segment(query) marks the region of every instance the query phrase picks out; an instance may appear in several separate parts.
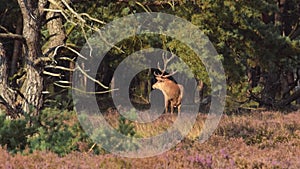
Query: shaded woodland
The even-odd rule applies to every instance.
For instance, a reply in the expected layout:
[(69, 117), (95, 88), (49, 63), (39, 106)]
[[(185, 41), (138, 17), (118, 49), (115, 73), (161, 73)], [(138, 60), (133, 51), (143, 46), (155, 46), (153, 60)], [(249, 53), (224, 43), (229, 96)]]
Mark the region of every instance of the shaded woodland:
[[(3, 1), (1, 8), (1, 95), (1, 103), (13, 117), (26, 112), (32, 112), (35, 117), (43, 106), (55, 105), (57, 98), (65, 97), (71, 87), (72, 71), (77, 68), (74, 63), (87, 38), (95, 31), (116, 18), (140, 12), (162, 12), (172, 14), (183, 18), (198, 26), (209, 38), (220, 55), (226, 72), (227, 90), (228, 97), (227, 103), (229, 111), (243, 108), (294, 109), (300, 94), (299, 90), (299, 2), (295, 0), (245, 2), (223, 1), (153, 1), (149, 2), (117, 1), (106, 2), (102, 1), (45, 1)], [(122, 60), (135, 51), (151, 47), (165, 49), (174, 53), (184, 60), (191, 68), (196, 79), (201, 97), (209, 96), (209, 81), (205, 68), (190, 49), (171, 38), (162, 36), (139, 35), (122, 41), (116, 45), (118, 50), (111, 50), (105, 57), (98, 70), (97, 80), (105, 86), (110, 87), (114, 70)], [(133, 81), (131, 89), (132, 97), (137, 102), (147, 104), (149, 100), (148, 96), (153, 82), (153, 69), (139, 73)], [(97, 91), (109, 90), (97, 85)], [(78, 66), (83, 71), (89, 70), (83, 65)], [(86, 83), (94, 83), (90, 79), (85, 79)]]
[[(173, 53), (183, 60), (192, 72), (191, 76), (197, 80), (192, 92), (187, 92), (184, 99), (186, 103), (199, 105), (200, 116), (208, 112), (212, 90), (205, 65), (188, 46), (173, 38), (163, 35), (143, 34), (124, 39), (116, 44), (108, 44), (113, 46), (105, 56), (98, 68), (97, 73), (93, 74), (86, 65), (95, 61), (87, 56), (82, 56), (80, 52), (93, 34), (115, 19), (142, 12), (160, 12), (174, 15), (187, 20), (199, 28), (209, 39), (218, 53), (218, 58), (222, 63), (225, 71), (227, 90), (225, 111), (226, 115), (255, 111), (269, 111), (273, 110), (285, 112), (296, 111), (300, 108), (300, 0), (202, 0), (188, 1), (182, 0), (162, 1), (158, 0), (148, 1), (117, 0), (113, 1), (95, 0), (0, 0), (0, 122), (0, 139), (1, 145), (6, 145), (6, 149), (11, 152), (18, 152), (29, 147), (30, 151), (39, 150), (50, 150), (60, 155), (65, 155), (75, 150), (100, 154), (104, 151), (100, 146), (96, 146), (83, 132), (75, 118), (74, 105), (72, 98), (74, 72), (78, 70), (81, 74), (80, 82), (86, 89), (95, 85), (95, 91), (86, 91), (95, 93), (100, 110), (120, 123), (118, 130), (130, 135), (143, 134), (136, 132), (129, 122), (114, 114), (118, 105), (114, 105), (111, 95), (115, 92), (113, 74), (117, 67), (125, 58), (133, 53), (144, 49), (155, 48), (163, 49)], [(159, 69), (152, 68), (140, 72), (131, 81), (128, 93), (132, 103), (137, 109), (149, 109), (150, 101), (149, 95), (155, 82), (154, 73)], [(299, 126), (296, 122), (284, 128), (286, 132), (291, 132), (285, 137), (278, 136), (280, 144), (291, 140), (299, 145)], [(185, 65), (174, 64), (170, 68), (175, 68), (179, 73), (187, 74)], [(254, 145), (269, 146), (262, 138), (251, 138)], [(192, 166), (203, 166), (209, 168), (205, 161), (195, 163), (193, 159)], [(235, 157), (234, 160), (240, 160), (236, 165), (245, 166), (250, 161), (244, 161)], [(81, 58), (88, 58), (85, 64), (75, 64)], [(268, 135), (266, 140), (272, 140), (267, 133), (259, 133), (258, 137)], [(63, 144), (53, 146), (58, 139)], [(195, 95), (199, 95), (199, 99), (194, 99)], [(248, 135), (240, 137), (249, 139)], [(262, 141), (256, 144), (255, 139)], [(217, 141), (220, 137), (214, 137)], [(112, 30), (111, 34), (117, 33)], [(48, 136), (55, 133), (53, 137)], [(190, 83), (187, 78), (186, 83)]]

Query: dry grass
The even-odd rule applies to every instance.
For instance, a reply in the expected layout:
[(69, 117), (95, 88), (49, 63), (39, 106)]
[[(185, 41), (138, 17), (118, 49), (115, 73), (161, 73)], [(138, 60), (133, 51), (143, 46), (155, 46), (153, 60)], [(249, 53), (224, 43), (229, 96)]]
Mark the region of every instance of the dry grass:
[[(278, 112), (255, 112), (243, 115), (224, 115), (221, 120), (219, 126), (213, 135), (206, 142), (201, 143), (196, 139), (202, 128), (205, 115), (198, 115), (197, 122), (186, 139), (170, 150), (158, 156), (138, 159), (132, 159), (115, 156), (110, 154), (98, 155), (76, 152), (71, 153), (64, 157), (60, 157), (50, 152), (37, 152), (25, 156), (18, 154), (13, 156), (7, 153), (5, 149), (0, 149), (0, 168), (296, 168), (300, 168), (300, 111), (286, 114)], [(151, 136), (164, 131), (176, 118), (176, 116), (165, 115), (150, 124), (135, 124), (137, 133), (142, 136)], [(107, 119), (116, 119), (117, 114), (112, 114)], [(115, 125), (117, 120), (110, 122)]]

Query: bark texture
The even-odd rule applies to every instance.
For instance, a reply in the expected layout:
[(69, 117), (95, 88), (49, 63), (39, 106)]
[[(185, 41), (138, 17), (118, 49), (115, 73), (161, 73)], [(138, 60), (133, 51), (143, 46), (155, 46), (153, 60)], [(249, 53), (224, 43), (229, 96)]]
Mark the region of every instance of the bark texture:
[(7, 81), (8, 79), (7, 60), (5, 51), (1, 42), (0, 43), (0, 106), (3, 108), (5, 108), (7, 113), (14, 118), (18, 117), (17, 116), (17, 114), (15, 112), (16, 92), (15, 92), (8, 87)]
[(26, 68), (26, 78), (20, 91), (24, 95), (19, 99), (22, 100), (22, 110), (25, 112), (30, 113), (31, 116), (37, 116), (42, 106), (42, 94), (43, 86), (42, 67), (38, 65), (34, 65), (34, 61), (41, 57), (42, 57), (41, 44), (40, 45), (41, 39), (41, 35), (40, 31), (41, 29), (43, 9), (46, 4), (47, 0), (38, 0), (40, 1), (32, 0), (18, 0), (21, 11), (23, 18), (23, 37), (25, 38), (26, 44), (24, 45), (25, 51), (26, 65), (25, 70)]

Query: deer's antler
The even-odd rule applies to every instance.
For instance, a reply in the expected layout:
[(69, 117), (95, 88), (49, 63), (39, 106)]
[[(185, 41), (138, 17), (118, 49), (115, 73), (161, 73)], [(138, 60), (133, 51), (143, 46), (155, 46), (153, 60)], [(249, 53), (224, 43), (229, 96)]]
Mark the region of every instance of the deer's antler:
[(162, 70), (159, 64), (159, 63), (158, 61), (157, 67), (160, 72), (162, 73), (160, 74), (156, 74), (158, 73), (154, 72), (154, 75), (157, 76), (165, 78), (169, 77), (177, 73), (177, 71), (171, 72), (171, 73), (167, 75), (162, 75), (166, 72), (167, 66), (167, 65), (175, 56), (172, 52), (172, 54), (170, 58), (167, 58), (166, 54), (164, 53), (162, 54), (163, 64), (164, 65)]

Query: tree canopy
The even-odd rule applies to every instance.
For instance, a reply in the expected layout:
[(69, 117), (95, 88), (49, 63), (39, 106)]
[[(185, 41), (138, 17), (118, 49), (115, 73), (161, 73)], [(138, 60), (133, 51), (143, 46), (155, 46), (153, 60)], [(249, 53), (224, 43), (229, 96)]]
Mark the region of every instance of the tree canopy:
[[(160, 48), (175, 53), (192, 69), (195, 78), (201, 83), (207, 84), (203, 95), (208, 96), (211, 90), (207, 72), (201, 60), (197, 59), (194, 52), (185, 45), (170, 37), (162, 35), (139, 35), (125, 39), (117, 44), (107, 54), (103, 63), (99, 67), (97, 79), (90, 78), (84, 65), (74, 65), (75, 61), (81, 58), (79, 52), (92, 34), (115, 19), (132, 14), (143, 12), (162, 12), (178, 16), (191, 22), (207, 35), (219, 54), (226, 72), (227, 90), (227, 107), (229, 111), (241, 108), (253, 108), (262, 107), (270, 109), (294, 109), (298, 107), (300, 94), (299, 86), (300, 72), (300, 0), (256, 0), (252, 1), (242, 0), (210, 0), (188, 1), (179, 0), (165, 1), (142, 1), (120, 0), (113, 1), (59, 0), (21, 0), (15, 1), (1, 0), (0, 17), (0, 104), (7, 109), (8, 114), (15, 117), (26, 112), (36, 116), (42, 107), (57, 105), (54, 98), (67, 97), (66, 93), (71, 89), (72, 75), (73, 69), (82, 70), (86, 82), (102, 84), (96, 89), (102, 93), (109, 92), (113, 73), (120, 62), (129, 55), (137, 51), (151, 47)], [(147, 102), (151, 87), (153, 70), (147, 70), (140, 73), (133, 81), (131, 90), (132, 97)], [(184, 72), (185, 68), (181, 65), (172, 65), (179, 71)]]

